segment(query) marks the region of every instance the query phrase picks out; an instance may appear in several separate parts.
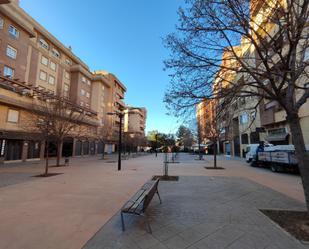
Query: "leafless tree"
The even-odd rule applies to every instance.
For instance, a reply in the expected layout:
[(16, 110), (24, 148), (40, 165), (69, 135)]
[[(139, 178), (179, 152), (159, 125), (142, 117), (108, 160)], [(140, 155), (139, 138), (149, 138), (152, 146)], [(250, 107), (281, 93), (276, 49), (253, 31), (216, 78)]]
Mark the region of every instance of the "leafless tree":
[(48, 173), (48, 162), (49, 156), (48, 154), (49, 150), (48, 146), (51, 141), (55, 141), (57, 145), (57, 156), (56, 165), (60, 167), (60, 162), (61, 158), (63, 142), (64, 138), (70, 135), (75, 136), (80, 136), (82, 131), (86, 129), (83, 125), (87, 118), (86, 111), (83, 109), (65, 100), (61, 101), (55, 98), (51, 98), (49, 99), (35, 99), (32, 106), (31, 110), (31, 118), (30, 122), (32, 122), (31, 129), (35, 129), (41, 136), (45, 140), (46, 144), (46, 160), (45, 175), (49, 174)]
[[(212, 0), (187, 0), (185, 7), (179, 10), (180, 21), (176, 32), (167, 36), (165, 43), (171, 51), (171, 58), (165, 61), (166, 69), (171, 70), (171, 84), (166, 96), (165, 100), (171, 108), (180, 111), (195, 104), (204, 99), (219, 99), (231, 96), (238, 98), (254, 97), (258, 103), (272, 101), (285, 111), (295, 148), (305, 194), (307, 207), (309, 208), (309, 156), (306, 150), (300, 123), (299, 110), (306, 103), (309, 96), (308, 79), (308, 4), (309, 0), (270, 0), (266, 1), (256, 0), (224, 0), (220, 1)], [(224, 84), (218, 84), (218, 79)]]
[(99, 127), (98, 130), (97, 138), (102, 145), (102, 155), (101, 159), (104, 159), (105, 149), (105, 147), (106, 143), (112, 139), (111, 134), (112, 136), (112, 132), (110, 126), (101, 126), (103, 127)]

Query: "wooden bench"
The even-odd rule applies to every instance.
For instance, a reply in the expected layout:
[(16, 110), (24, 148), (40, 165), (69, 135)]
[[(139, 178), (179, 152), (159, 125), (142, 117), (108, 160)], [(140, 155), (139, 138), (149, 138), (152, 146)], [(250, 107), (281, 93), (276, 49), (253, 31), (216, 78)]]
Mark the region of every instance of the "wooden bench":
[(152, 233), (151, 227), (148, 218), (146, 214), (146, 210), (150, 203), (154, 195), (157, 194), (160, 201), (160, 205), (162, 203), (158, 190), (159, 179), (155, 180), (152, 180), (145, 183), (141, 189), (125, 204), (121, 210), (121, 214), (122, 230), (125, 231), (124, 216), (125, 213), (128, 214), (143, 216), (145, 218), (149, 232), (150, 233)]

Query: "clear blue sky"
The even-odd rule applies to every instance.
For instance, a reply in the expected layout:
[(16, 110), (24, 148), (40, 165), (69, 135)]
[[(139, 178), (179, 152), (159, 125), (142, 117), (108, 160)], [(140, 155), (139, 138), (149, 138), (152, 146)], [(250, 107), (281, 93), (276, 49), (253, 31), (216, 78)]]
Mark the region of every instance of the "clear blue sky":
[(144, 106), (148, 109), (147, 131), (156, 129), (162, 132), (174, 132), (178, 125), (175, 118), (167, 116), (163, 96), (169, 81), (167, 73), (163, 71), (163, 60), (168, 57), (168, 52), (162, 44), (162, 38), (174, 30), (178, 19), (177, 12), (179, 6), (183, 4), (183, 0), (87, 0), (50, 0), (46, 1), (30, 0), (21, 0), (21, 7), (63, 43), (67, 46), (72, 46), (73, 52), (85, 62), (93, 70), (105, 69), (115, 74), (125, 84), (128, 89), (125, 100), (127, 104), (135, 106)]

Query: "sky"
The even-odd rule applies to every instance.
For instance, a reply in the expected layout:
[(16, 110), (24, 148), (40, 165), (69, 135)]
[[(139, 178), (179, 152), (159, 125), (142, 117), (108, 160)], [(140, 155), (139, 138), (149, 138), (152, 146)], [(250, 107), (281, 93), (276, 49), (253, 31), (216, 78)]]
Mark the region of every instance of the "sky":
[(164, 70), (163, 60), (168, 58), (169, 52), (163, 45), (162, 40), (167, 34), (174, 31), (178, 20), (177, 11), (183, 0), (82, 0), (51, 0), (47, 1), (29, 0), (21, 0), (20, 4), (22, 8), (66, 46), (71, 46), (75, 54), (79, 57), (93, 70), (104, 69), (116, 75), (127, 88), (125, 102), (129, 105), (147, 108), (147, 118), (146, 131), (155, 130), (167, 133), (175, 132), (179, 125), (174, 117), (167, 115), (167, 111), (163, 102), (164, 93), (169, 83), (168, 73)]

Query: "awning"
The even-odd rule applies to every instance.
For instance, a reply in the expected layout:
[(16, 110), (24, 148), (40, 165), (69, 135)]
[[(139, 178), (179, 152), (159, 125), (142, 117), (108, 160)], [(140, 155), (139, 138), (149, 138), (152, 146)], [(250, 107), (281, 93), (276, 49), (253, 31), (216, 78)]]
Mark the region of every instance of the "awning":
[(290, 134), (286, 133), (282, 133), (280, 134), (276, 134), (268, 135), (265, 139), (266, 141), (271, 142), (282, 141), (286, 140), (288, 135)]

